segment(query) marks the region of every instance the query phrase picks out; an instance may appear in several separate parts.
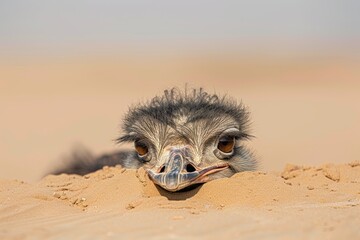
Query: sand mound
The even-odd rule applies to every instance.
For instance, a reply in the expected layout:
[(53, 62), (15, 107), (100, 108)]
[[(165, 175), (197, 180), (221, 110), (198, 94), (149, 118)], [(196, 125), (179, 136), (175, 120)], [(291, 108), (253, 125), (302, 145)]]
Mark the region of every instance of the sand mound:
[(0, 239), (52, 238), (108, 238), (185, 239), (196, 239), (200, 238), (215, 239), (220, 237), (235, 238), (276, 238), (280, 237), (296, 239), (309, 238), (359, 238), (360, 212), (360, 162), (350, 164), (338, 165), (329, 164), (319, 167), (307, 167), (287, 165), (282, 173), (246, 172), (237, 174), (230, 178), (215, 180), (191, 191), (179, 193), (169, 193), (154, 186), (147, 177), (144, 170), (126, 170), (119, 167), (108, 167), (85, 176), (70, 175), (48, 176), (35, 184), (5, 180), (0, 181)]

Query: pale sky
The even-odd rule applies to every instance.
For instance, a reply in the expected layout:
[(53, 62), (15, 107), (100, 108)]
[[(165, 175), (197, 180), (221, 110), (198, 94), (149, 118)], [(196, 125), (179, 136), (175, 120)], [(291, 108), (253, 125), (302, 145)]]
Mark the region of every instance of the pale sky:
[(191, 45), (233, 44), (237, 45), (258, 44), (270, 42), (276, 46), (285, 43), (316, 45), (331, 44), (337, 45), (357, 43), (360, 38), (360, 1), (354, 0), (343, 1), (325, 0), (308, 0), (238, 1), (234, 0), (214, 1), (207, 0), (175, 1), (163, 0), (159, 1), (139, 0), (63, 0), (59, 1), (51, 0), (0, 0), (0, 50), (7, 52), (28, 50), (51, 51), (74, 51), (74, 49), (104, 48), (117, 46), (176, 47)]

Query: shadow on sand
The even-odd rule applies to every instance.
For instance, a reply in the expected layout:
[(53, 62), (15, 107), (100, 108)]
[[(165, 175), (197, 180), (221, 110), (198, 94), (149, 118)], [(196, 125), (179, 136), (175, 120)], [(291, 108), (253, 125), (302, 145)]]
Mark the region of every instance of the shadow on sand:
[(160, 187), (156, 185), (157, 190), (158, 190), (160, 195), (165, 197), (169, 200), (178, 201), (182, 201), (192, 197), (198, 193), (198, 192), (201, 188), (203, 184), (198, 184), (200, 185), (194, 185), (177, 192), (171, 192), (167, 191)]

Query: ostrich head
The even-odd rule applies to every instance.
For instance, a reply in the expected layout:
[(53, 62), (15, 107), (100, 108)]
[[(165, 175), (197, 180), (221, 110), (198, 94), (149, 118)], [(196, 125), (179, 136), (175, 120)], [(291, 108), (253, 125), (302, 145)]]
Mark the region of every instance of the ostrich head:
[(176, 89), (165, 91), (163, 96), (153, 98), (150, 102), (131, 108), (125, 117), (122, 125), (123, 135), (118, 138), (118, 142), (132, 142), (137, 153), (137, 157), (147, 171), (149, 178), (156, 184), (169, 191), (176, 191), (222, 177), (228, 177), (237, 172), (255, 169), (256, 163), (252, 153), (244, 147), (243, 142), (251, 137), (248, 131), (249, 121), (249, 113), (243, 105), (227, 97), (221, 97), (209, 94), (201, 89), (182, 92)]

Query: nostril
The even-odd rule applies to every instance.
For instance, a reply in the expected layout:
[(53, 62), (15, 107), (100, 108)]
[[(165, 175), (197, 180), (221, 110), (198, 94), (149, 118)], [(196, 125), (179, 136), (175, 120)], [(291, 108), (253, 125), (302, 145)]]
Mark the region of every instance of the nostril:
[(191, 164), (187, 164), (186, 167), (186, 171), (189, 172), (195, 172), (196, 171), (195, 167)]
[(165, 171), (165, 166), (162, 166), (159, 172), (160, 173), (166, 172)]

